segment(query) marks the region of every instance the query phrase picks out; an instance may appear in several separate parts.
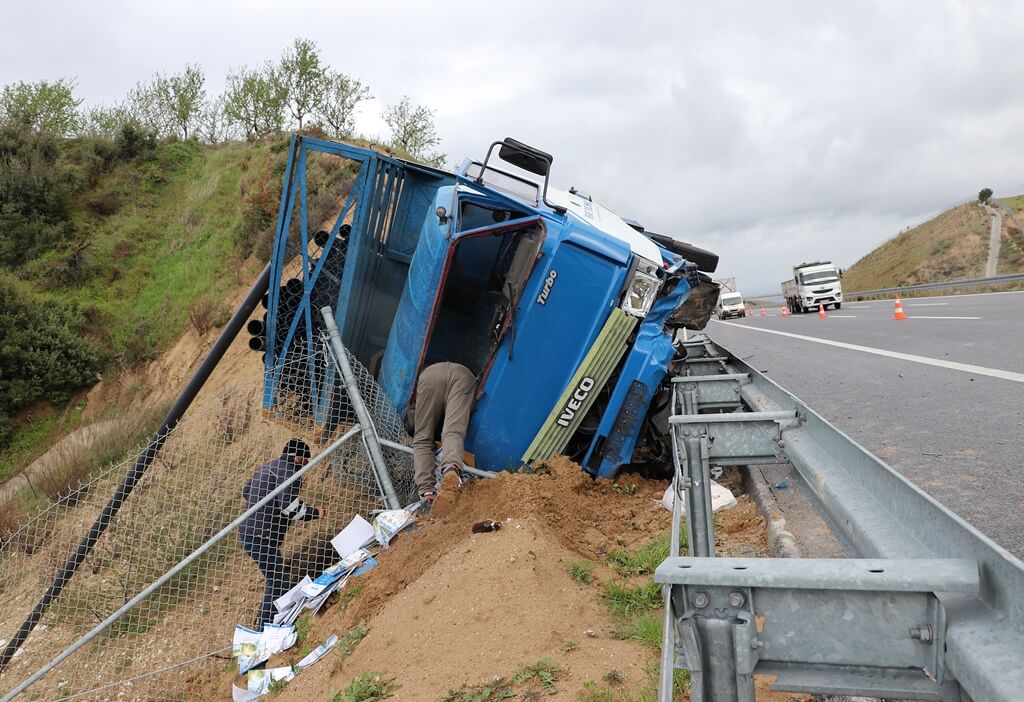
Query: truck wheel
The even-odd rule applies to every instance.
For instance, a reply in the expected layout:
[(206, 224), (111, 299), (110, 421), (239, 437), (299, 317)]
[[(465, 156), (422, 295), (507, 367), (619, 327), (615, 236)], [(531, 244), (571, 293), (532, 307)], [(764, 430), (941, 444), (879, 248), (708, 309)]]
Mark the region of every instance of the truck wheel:
[(838, 310), (841, 309), (841, 303), (838, 302), (834, 304), (834, 309)]

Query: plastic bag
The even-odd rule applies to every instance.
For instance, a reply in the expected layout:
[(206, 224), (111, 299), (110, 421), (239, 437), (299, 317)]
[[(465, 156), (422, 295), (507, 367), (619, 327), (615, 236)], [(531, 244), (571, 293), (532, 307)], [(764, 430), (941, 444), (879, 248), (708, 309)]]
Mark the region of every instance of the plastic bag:
[[(717, 512), (724, 509), (728, 509), (737, 506), (737, 501), (729, 489), (713, 480), (711, 482), (711, 493), (712, 511)], [(666, 490), (661, 501), (662, 506), (667, 510), (671, 512), (673, 508), (673, 497), (674, 493), (673, 486), (670, 484)], [(681, 513), (685, 515), (686, 509), (686, 504), (684, 500), (681, 504)]]

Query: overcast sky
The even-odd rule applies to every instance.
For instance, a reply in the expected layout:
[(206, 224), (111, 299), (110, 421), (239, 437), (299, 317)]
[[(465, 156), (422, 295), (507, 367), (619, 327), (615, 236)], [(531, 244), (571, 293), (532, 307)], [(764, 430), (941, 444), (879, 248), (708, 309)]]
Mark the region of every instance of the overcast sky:
[(1024, 2), (967, 0), (675, 2), (454, 2), (221, 0), (160, 2), (7, 2), (0, 31), (0, 83), (69, 77), (77, 79), (77, 94), (89, 104), (117, 102), (140, 80), (196, 62), (205, 70), (209, 92), (220, 92), (229, 68), (275, 60), (296, 36), (315, 40), (327, 64), (367, 83), (375, 98), (360, 115), (360, 131), (386, 136), (379, 109), (405, 95), (434, 109), (443, 150), (454, 163), (466, 155), (480, 157), (490, 142), (510, 135), (554, 154), (553, 184), (574, 185), (612, 209), (655, 230), (720, 252), (722, 275), (734, 275), (747, 293), (775, 292), (794, 262), (825, 257), (845, 267), (897, 232), (991, 186), (997, 196), (1024, 193), (1021, 147), (1024, 142)]

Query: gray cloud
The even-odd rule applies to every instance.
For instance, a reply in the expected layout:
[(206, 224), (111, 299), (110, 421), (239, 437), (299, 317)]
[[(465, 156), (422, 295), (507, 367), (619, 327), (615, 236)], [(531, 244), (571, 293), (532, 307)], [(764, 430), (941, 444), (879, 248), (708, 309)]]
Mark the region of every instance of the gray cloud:
[(1019, 86), (1024, 59), (1024, 5), (1014, 2), (916, 1), (638, 2), (403, 3), (389, 0), (357, 5), (339, 2), (183, 2), (157, 5), (120, 1), (103, 3), (18, 4), (7, 9), (0, 33), (0, 82), (76, 76), (80, 95), (90, 103), (118, 101), (137, 81), (196, 62), (205, 68), (211, 90), (219, 90), (229, 68), (274, 59), (295, 36), (317, 40), (328, 63), (367, 82), (375, 97), (360, 121), (361, 129), (383, 134), (378, 110), (405, 94), (436, 109), (443, 150), (454, 160), (479, 155), (495, 138), (514, 136), (555, 154), (554, 180), (561, 186), (575, 185), (619, 212), (658, 230), (720, 251), (723, 270), (751, 292), (772, 292), (794, 261), (824, 256), (846, 266), (887, 238), (989, 185), (999, 196), (1024, 192), (1019, 150), (1024, 102)]

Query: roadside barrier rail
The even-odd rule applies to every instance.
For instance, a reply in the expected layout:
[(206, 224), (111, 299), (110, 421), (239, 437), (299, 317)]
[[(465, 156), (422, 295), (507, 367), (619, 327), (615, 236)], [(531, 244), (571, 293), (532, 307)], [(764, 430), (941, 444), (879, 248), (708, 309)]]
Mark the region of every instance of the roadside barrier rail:
[[(676, 496), (670, 554), (654, 574), (667, 596), (659, 699), (670, 701), (673, 667), (692, 670), (692, 702), (754, 701), (754, 674), (775, 675), (774, 689), (811, 693), (948, 701), (969, 699), (1004, 702), (1021, 699), (1024, 677), (1024, 563), (974, 528), (748, 364), (703, 337), (685, 343), (691, 361), (674, 381), (672, 430)], [(710, 466), (789, 461), (801, 477), (801, 486), (851, 551), (849, 559), (759, 559), (715, 558), (710, 496)], [(735, 384), (742, 408), (729, 414), (724, 392), (706, 393), (702, 388), (714, 382)], [(680, 506), (685, 500), (689, 557), (679, 555)]]
[(990, 285), (1001, 285), (1024, 281), (1024, 273), (1012, 273), (989, 277), (965, 279), (907, 286), (899, 286), (872, 290), (847, 292), (845, 295), (848, 301), (888, 294), (937, 290), (942, 290)]

